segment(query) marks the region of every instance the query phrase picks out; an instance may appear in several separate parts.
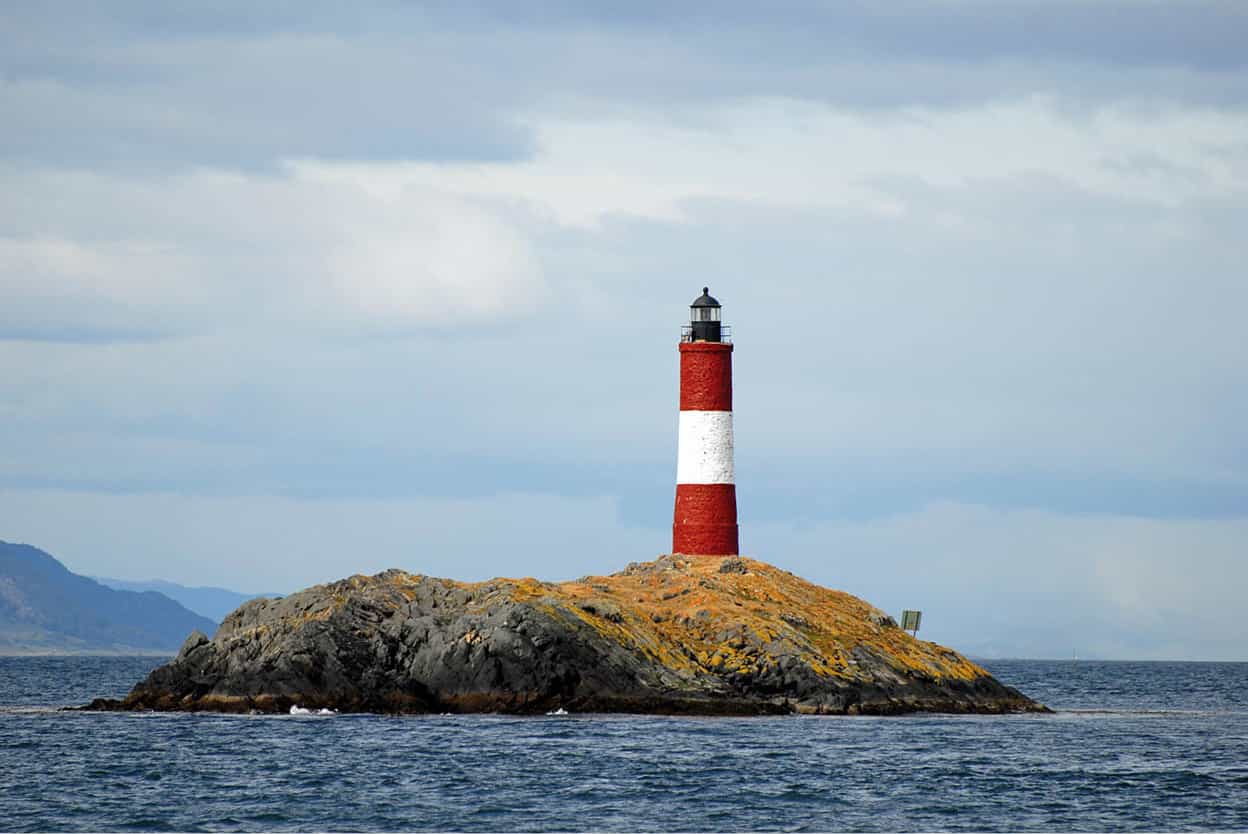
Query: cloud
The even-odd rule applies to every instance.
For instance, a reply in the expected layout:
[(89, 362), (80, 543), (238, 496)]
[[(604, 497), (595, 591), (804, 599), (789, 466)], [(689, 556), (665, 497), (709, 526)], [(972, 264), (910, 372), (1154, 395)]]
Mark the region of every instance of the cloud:
[[(236, 489), (258, 484), (282, 494), (406, 496), (444, 490), (482, 496), (508, 489), (620, 495), (628, 519), (662, 516), (673, 453), (671, 343), (689, 297), (704, 283), (723, 288), (730, 318), (742, 327), (738, 364), (739, 466), (755, 518), (860, 516), (947, 498), (1101, 511), (1226, 516), (1248, 507), (1239, 379), (1244, 359), (1235, 311), (1248, 299), (1234, 269), (1243, 169), (1234, 141), (1243, 119), (1204, 110), (1107, 111), (1094, 120), (1070, 119), (1044, 99), (957, 113), (930, 111), (886, 119), (794, 102), (755, 102), (693, 114), (679, 127), (650, 112), (608, 122), (532, 121), (540, 149), (532, 161), (480, 164), (290, 162), (275, 174), (205, 170), (144, 176), (10, 168), (4, 175), (14, 220), (6, 274), (14, 299), (10, 337), (114, 333), (123, 340), (158, 325), (165, 341), (106, 352), (60, 350), (53, 365), (30, 348), (10, 346), (5, 368), (45, 364), (44, 374), (12, 373), (4, 391), (31, 439), (9, 458), (8, 484), (95, 485), (51, 433), (71, 425), (120, 488)], [(76, 274), (51, 256), (27, 274), (42, 246), (74, 253)], [(1147, 153), (1151, 164), (1107, 169), (1101, 161)], [(969, 142), (1012, 149), (981, 163)], [(588, 473), (617, 467), (605, 482)]]
[[(515, 316), (532, 310), (544, 303), (546, 290), (528, 238), (496, 212), (430, 189), (404, 188), (397, 193), (382, 196), (372, 193), (356, 201), (325, 256), (328, 276), (344, 300), (371, 319), (392, 323), (451, 324)], [(359, 192), (358, 184), (338, 180), (331, 190)], [(295, 178), (308, 181), (300, 171)]]
[[(1248, 23), (1241, 7), (1225, 0), (1207, 0), (1185, 4), (1181, 10), (1164, 3), (1115, 0), (1093, 3), (1069, 0), (902, 0), (883, 6), (866, 2), (827, 4), (784, 1), (763, 6), (743, 1), (717, 4), (714, 9), (649, 2), (635, 3), (623, 8), (611, 4), (549, 3), (541, 15), (519, 14), (507, 3), (484, 3), (483, 19), (502, 19), (521, 27), (597, 28), (617, 31), (677, 34), (683, 42), (734, 47), (739, 61), (760, 61), (765, 55), (772, 63), (807, 62), (829, 54), (857, 53), (890, 57), (904, 56), (975, 62), (996, 57), (1055, 58), (1121, 65), (1155, 64), (1234, 68), (1247, 63), (1235, 39)], [(742, 48), (749, 33), (754, 35), (754, 50)]]
[[(1082, 190), (1089, 196), (1147, 205), (1176, 206), (1198, 198), (1241, 197), (1248, 189), (1248, 115), (1188, 108), (1105, 108), (1088, 115), (1065, 114), (1053, 98), (1037, 97), (952, 111), (927, 108), (900, 109), (886, 114), (865, 114), (801, 100), (761, 99), (692, 110), (677, 124), (650, 110), (593, 119), (535, 118), (529, 124), (539, 150), (533, 159), (500, 163), (353, 164), (339, 168), (374, 182), (408, 182), (479, 197), (523, 199), (560, 224), (593, 229), (606, 216), (621, 214), (661, 221), (688, 219), (692, 203), (710, 200), (740, 202), (756, 207), (849, 209), (887, 217), (908, 211), (913, 183), (933, 191), (970, 191), (1012, 182), (1049, 180)], [(956, 214), (945, 218), (955, 232), (988, 234), (984, 227), (957, 226)], [(340, 166), (309, 164), (295, 169), (322, 172)]]
[(131, 171), (176, 170), (199, 166), (267, 170), (281, 157), (314, 154), (332, 157), (490, 159), (519, 157), (527, 151), (527, 137), (507, 120), (506, 90), (490, 87), (490, 75), (433, 32), (354, 43), (332, 34), (242, 34), (229, 38), (202, 36), (176, 41), (120, 33), (111, 43), (90, 26), (52, 29), (41, 37), (12, 38), (0, 83), (0, 105), (16, 127), (0, 136), (0, 154), (9, 159)]
[[(115, 332), (122, 339), (137, 333), (186, 333), (265, 321), (294, 322), (323, 327), (433, 325), (512, 317), (541, 305), (545, 291), (540, 269), (526, 237), (500, 213), (433, 189), (406, 188), (387, 196), (374, 195), (353, 182), (315, 180), (292, 173), (268, 176), (205, 171), (154, 178), (108, 176), (10, 168), (0, 176), (13, 193), (26, 195), (20, 209), (14, 196), (14, 236), (0, 239), (0, 285), (10, 302), (0, 314), (0, 336), (72, 339)], [(38, 236), (37, 229), (55, 228), (55, 236)]]
[(109, 241), (92, 244), (61, 238), (49, 237), (25, 239), (0, 239), (0, 290), (7, 302), (0, 314), (0, 337), (91, 342), (103, 338), (158, 338), (166, 333), (167, 320), (202, 291), (195, 279), (195, 266), (169, 245), (147, 241)]
[(520, 16), (500, 5), (436, 9), (380, 5), (343, 11), (329, 6), (300, 7), (299, 14), (227, 4), (205, 17), (185, 9), (168, 15), (143, 2), (101, 12), (46, 4), (6, 12), (0, 32), (0, 109), (9, 115), (0, 150), (9, 160), (137, 171), (203, 166), (268, 170), (282, 158), (493, 161), (529, 158), (536, 146), (522, 119), (534, 111), (603, 115), (620, 109), (658, 107), (675, 123), (687, 112), (747, 99), (794, 99), (865, 112), (917, 107), (962, 109), (1042, 95), (1059, 99), (1074, 110), (1125, 102), (1196, 103), (1242, 110), (1248, 99), (1241, 45), (1247, 24), (1234, 2), (1185, 3), (1181, 10), (1161, 3), (1049, 3), (913, 2), (878, 9), (870, 4), (717, 5), (714, 12), (641, 6), (625, 14), (602, 7), (554, 7)]

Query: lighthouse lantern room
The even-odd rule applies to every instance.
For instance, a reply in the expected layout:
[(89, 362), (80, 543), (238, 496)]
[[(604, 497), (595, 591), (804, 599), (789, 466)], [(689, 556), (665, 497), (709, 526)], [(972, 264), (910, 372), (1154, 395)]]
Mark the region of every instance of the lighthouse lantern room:
[(733, 346), (728, 338), (728, 328), (721, 323), (721, 305), (704, 286), (703, 292), (690, 306), (690, 324), (682, 328), (680, 345), (680, 409), (678, 435), (677, 483), (674, 515), (672, 552), (689, 555), (734, 555), (738, 553), (738, 532), (733, 457), (732, 374), (731, 359)]
[(721, 305), (716, 299), (709, 295), (709, 288), (704, 286), (702, 295), (695, 299), (691, 305), (690, 325), (688, 329), (688, 341), (721, 342)]

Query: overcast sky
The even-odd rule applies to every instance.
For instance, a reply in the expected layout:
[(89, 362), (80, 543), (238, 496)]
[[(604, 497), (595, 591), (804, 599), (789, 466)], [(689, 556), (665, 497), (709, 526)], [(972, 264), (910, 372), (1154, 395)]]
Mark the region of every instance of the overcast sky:
[(278, 592), (386, 567), (466, 579), (525, 574), (553, 580), (613, 571), (669, 548), (675, 469), (678, 329), (704, 284), (721, 300), (735, 336), (737, 475), (743, 551), (891, 610), (923, 608), (926, 637), (983, 655), (1248, 660), (1248, 327), (1248, 5), (1238, 2), (897, 0), (881, 3), (610, 4), (455, 4), (219, 3), (5, 4), (0, 24), (0, 538), (40, 545), (80, 573)]

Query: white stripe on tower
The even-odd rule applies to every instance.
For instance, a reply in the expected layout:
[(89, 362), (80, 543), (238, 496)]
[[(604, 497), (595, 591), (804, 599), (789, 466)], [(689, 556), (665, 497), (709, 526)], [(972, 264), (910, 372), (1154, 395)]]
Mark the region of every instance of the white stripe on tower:
[(677, 484), (734, 484), (733, 416), (731, 411), (680, 411), (679, 416)]

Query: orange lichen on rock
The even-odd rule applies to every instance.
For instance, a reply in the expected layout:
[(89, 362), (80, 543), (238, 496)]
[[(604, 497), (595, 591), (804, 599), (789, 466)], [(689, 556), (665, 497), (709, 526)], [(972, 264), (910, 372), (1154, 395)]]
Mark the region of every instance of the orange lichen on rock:
[(690, 558), (668, 555), (652, 562), (632, 564), (622, 572), (561, 583), (539, 583), (532, 579), (518, 580), (511, 591), (517, 601), (545, 599), (548, 605), (561, 603), (606, 637), (627, 644), (672, 667), (682, 670), (694, 663), (715, 674), (753, 674), (787, 656), (796, 657), (820, 674), (852, 680), (860, 678), (854, 654), (867, 652), (897, 668), (898, 673), (935, 680), (973, 680), (989, 673), (950, 649), (914, 637), (899, 628), (892, 618), (864, 601), (846, 593), (818, 586), (769, 564), (739, 556)]
[[(982, 668), (948, 648), (915, 638), (899, 628), (891, 617), (857, 597), (814, 584), (766, 563), (738, 556), (690, 558), (668, 555), (652, 562), (632, 564), (619, 573), (559, 583), (541, 582), (533, 578), (457, 584), (465, 588), (503, 591), (513, 601), (531, 603), (548, 613), (569, 612), (602, 636), (641, 653), (677, 671), (690, 671), (694, 666), (716, 674), (752, 674), (774, 665), (780, 657), (796, 657), (820, 674), (851, 680), (862, 678), (855, 655), (866, 652), (896, 668), (899, 673), (935, 681), (954, 680), (971, 681), (989, 674)], [(479, 601), (488, 606), (492, 592)]]

